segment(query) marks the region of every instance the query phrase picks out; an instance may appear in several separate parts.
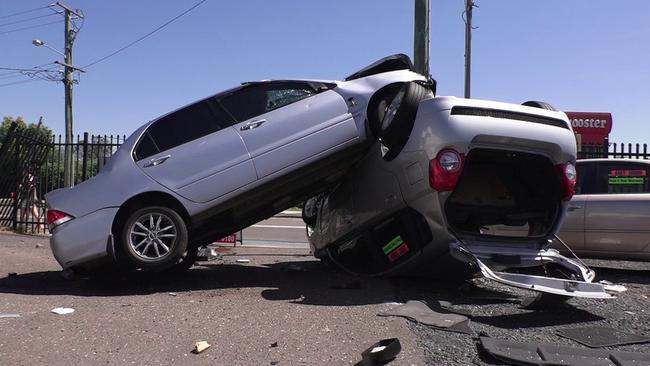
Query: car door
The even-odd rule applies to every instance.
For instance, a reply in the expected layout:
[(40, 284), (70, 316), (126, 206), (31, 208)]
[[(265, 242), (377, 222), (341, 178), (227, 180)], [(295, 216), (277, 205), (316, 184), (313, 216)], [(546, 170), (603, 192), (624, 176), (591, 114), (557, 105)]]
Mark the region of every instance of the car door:
[(597, 176), (597, 185), (598, 193), (591, 196), (586, 206), (585, 227), (585, 250), (614, 257), (627, 257), (634, 259), (636, 254), (650, 254), (650, 192), (649, 181), (650, 169), (647, 163), (628, 161), (602, 161), (598, 163)]
[[(568, 204), (567, 213), (559, 234), (558, 235), (571, 249), (580, 250), (584, 248), (585, 231), (585, 215), (587, 202), (593, 190), (593, 184), (595, 172), (595, 163), (583, 162), (577, 161), (576, 166), (577, 173), (576, 192)], [(554, 243), (555, 247), (559, 249), (565, 249), (558, 243)]]
[(210, 98), (193, 104), (158, 119), (147, 129), (136, 147), (134, 156), (139, 167), (149, 176), (162, 185), (191, 201), (203, 203), (215, 199), (257, 180), (255, 171), (247, 150), (237, 131), (231, 126), (232, 120), (218, 105), (214, 99)]
[(285, 173), (358, 141), (359, 133), (344, 99), (337, 93), (329, 89), (335, 85), (297, 81), (257, 82), (247, 85), (233, 93), (220, 99), (221, 104), (239, 122), (233, 126), (240, 134), (250, 154), (259, 179), (263, 179), (277, 173)]

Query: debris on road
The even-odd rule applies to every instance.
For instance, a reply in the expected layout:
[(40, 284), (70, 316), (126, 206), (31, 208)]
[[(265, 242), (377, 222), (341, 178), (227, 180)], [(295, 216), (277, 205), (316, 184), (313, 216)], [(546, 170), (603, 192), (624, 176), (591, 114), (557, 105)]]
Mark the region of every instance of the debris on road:
[(250, 263), (250, 259), (237, 259), (236, 262), (237, 263), (243, 264)]
[(192, 352), (196, 354), (199, 354), (203, 352), (211, 346), (207, 341), (199, 341), (195, 343), (195, 347), (193, 351)]
[(173, 296), (177, 296), (177, 293), (173, 292), (169, 292), (168, 295)]
[(217, 253), (216, 249), (212, 247), (205, 247), (199, 249), (196, 259), (198, 261), (212, 261), (220, 258), (222, 256), (218, 253)]
[(383, 365), (395, 359), (401, 351), (401, 344), (398, 338), (391, 338), (389, 339), (384, 339), (374, 344), (364, 351), (362, 353), (362, 360), (361, 364), (366, 365)]
[(590, 365), (611, 364), (609, 360), (618, 360), (617, 365), (638, 365), (650, 363), (650, 355), (636, 352), (620, 352), (608, 350), (600, 350), (562, 346), (551, 344), (544, 344), (528, 342), (518, 342), (486, 337), (480, 337), (481, 346), (487, 352), (494, 357), (509, 364), (524, 365), (574, 365), (579, 366)]
[(628, 344), (643, 343), (650, 342), (650, 337), (624, 332), (613, 328), (597, 326), (592, 327), (583, 327), (568, 329), (561, 329), (556, 332), (559, 336), (573, 340), (579, 343), (592, 348), (615, 346)]
[(13, 313), (0, 313), (0, 318), (20, 318), (21, 316), (21, 315)]
[(275, 342), (270, 345), (271, 348), (274, 348), (278, 347), (278, 342)]
[(9, 277), (17, 276), (17, 273), (15, 272), (9, 272), (8, 274), (8, 278)]
[[(469, 317), (453, 313), (446, 313), (438, 312), (433, 310), (423, 302), (414, 300), (410, 300), (406, 304), (399, 306), (378, 314), (380, 316), (394, 316), (403, 317), (415, 322), (429, 325), (441, 330), (445, 330), (462, 333), (469, 334), (473, 333), (469, 325)], [(439, 310), (445, 310), (438, 305)]]
[(65, 315), (73, 313), (75, 310), (72, 308), (68, 308), (59, 307), (52, 309), (51, 312), (57, 314), (61, 315)]

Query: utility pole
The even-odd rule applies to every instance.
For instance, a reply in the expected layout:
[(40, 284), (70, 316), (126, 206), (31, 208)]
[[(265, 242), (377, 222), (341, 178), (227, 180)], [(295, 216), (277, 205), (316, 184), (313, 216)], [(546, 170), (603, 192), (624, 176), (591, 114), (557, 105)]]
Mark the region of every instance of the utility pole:
[(64, 37), (65, 41), (64, 54), (64, 62), (62, 65), (65, 69), (63, 78), (65, 97), (65, 136), (64, 159), (64, 187), (70, 187), (74, 185), (73, 156), (72, 152), (73, 132), (72, 90), (74, 81), (73, 78), (73, 73), (75, 70), (84, 71), (73, 67), (72, 51), (73, 45), (76, 35), (76, 31), (71, 28), (72, 18), (74, 16), (80, 18), (84, 17), (77, 11), (73, 10), (64, 4), (58, 2), (54, 4), (60, 7), (64, 10), (65, 24), (65, 32)]
[(472, 19), (472, 12), (474, 5), (475, 7), (473, 0), (465, 0), (465, 13), (464, 11), (465, 19), (465, 79), (464, 98), (471, 98), (471, 43)]
[(414, 22), (414, 61), (415, 71), (428, 77), (430, 75), (429, 68), (429, 54), (430, 4), (430, 0), (415, 0), (414, 7), (415, 11)]

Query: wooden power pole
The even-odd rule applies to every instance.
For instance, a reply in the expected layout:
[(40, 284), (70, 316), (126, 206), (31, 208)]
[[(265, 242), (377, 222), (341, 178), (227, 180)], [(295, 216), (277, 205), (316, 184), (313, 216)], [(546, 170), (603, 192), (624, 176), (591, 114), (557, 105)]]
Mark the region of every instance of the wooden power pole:
[(428, 77), (430, 75), (429, 68), (429, 57), (430, 9), (430, 0), (415, 0), (414, 23), (414, 65), (417, 72)]

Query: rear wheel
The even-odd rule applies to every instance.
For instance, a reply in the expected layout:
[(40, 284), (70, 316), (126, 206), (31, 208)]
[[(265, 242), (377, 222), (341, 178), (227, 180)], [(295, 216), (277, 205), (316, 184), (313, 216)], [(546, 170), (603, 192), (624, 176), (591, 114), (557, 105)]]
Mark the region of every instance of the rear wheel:
[(554, 111), (558, 111), (550, 104), (545, 102), (539, 101), (527, 101), (523, 103), (522, 104), (522, 105), (532, 107), (549, 110)]
[(188, 249), (188, 235), (185, 223), (181, 216), (172, 209), (161, 206), (150, 206), (138, 210), (130, 214), (123, 227), (120, 238), (122, 252), (126, 261), (138, 268), (149, 270), (161, 270), (169, 268), (178, 263), (186, 253)]

